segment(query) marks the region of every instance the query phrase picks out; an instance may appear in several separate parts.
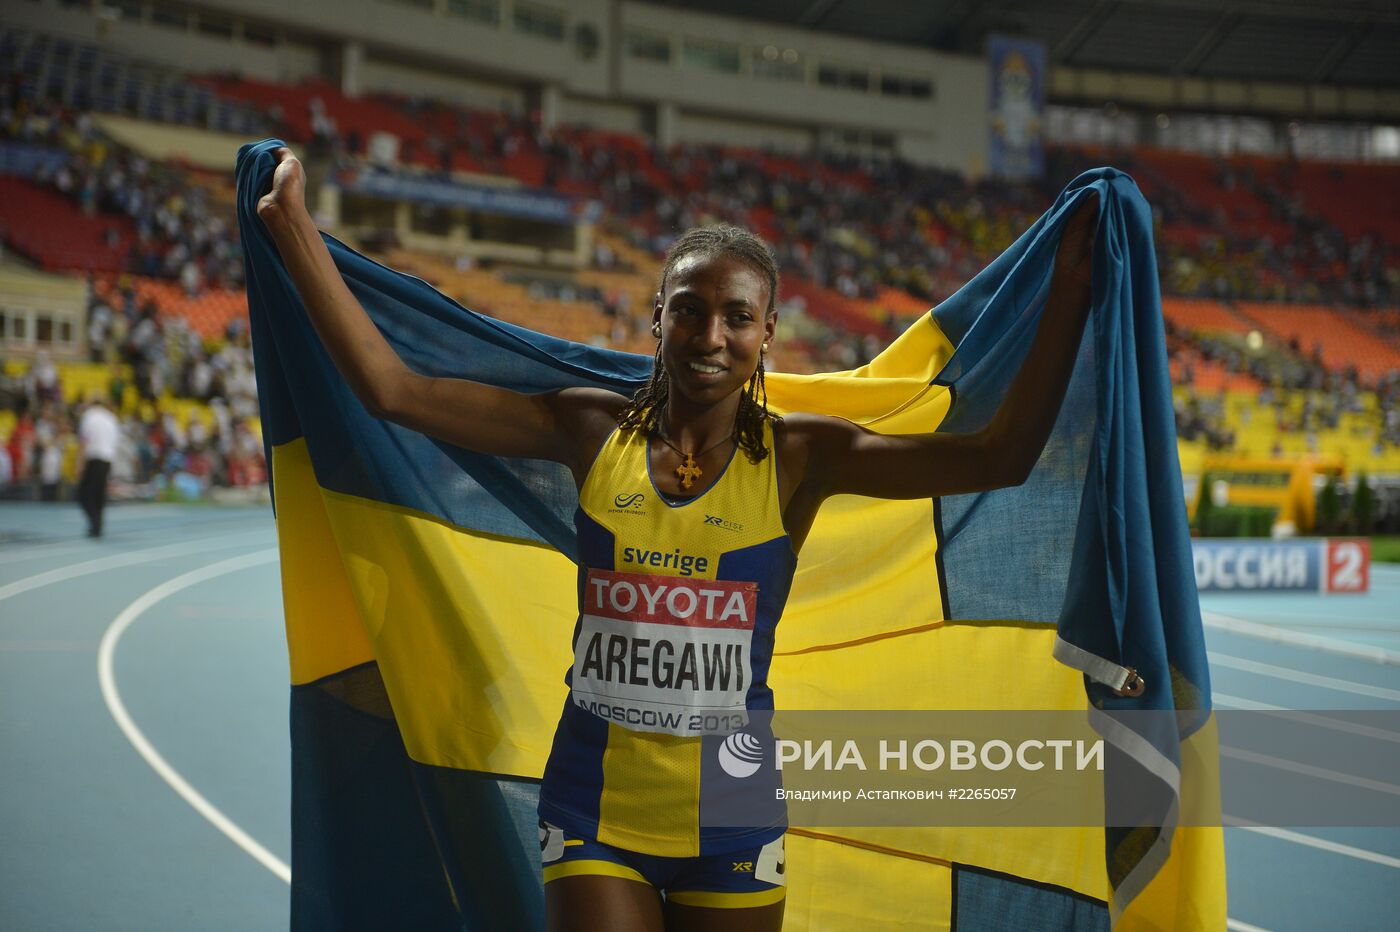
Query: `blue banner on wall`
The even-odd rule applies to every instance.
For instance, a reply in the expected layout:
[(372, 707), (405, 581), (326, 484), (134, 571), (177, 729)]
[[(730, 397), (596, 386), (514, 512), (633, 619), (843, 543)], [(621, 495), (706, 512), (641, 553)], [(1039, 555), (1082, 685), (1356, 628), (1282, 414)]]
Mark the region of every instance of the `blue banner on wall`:
[(0, 142), (0, 174), (14, 175), (25, 178), (47, 177), (53, 174), (70, 159), (69, 153), (60, 148), (22, 143)]
[(1044, 172), (1043, 132), (1046, 85), (1048, 78), (1046, 48), (1041, 42), (992, 34), (988, 41), (988, 59), (990, 68), (989, 121), (990, 133), (989, 160), (991, 173), (998, 177), (1017, 180), (1039, 178)]
[(600, 207), (594, 202), (581, 202), (567, 196), (528, 188), (499, 188), (464, 184), (440, 178), (407, 175), (370, 168), (342, 172), (334, 182), (346, 192), (394, 200), (454, 207), (548, 223), (571, 224), (578, 220), (595, 221)]

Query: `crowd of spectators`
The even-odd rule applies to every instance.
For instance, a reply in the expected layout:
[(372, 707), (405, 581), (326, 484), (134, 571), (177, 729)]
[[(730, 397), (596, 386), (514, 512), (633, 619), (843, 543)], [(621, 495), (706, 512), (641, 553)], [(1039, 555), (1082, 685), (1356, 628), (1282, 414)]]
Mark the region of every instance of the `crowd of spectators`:
[[(1400, 249), (1371, 235), (1350, 239), (1307, 207), (1290, 187), (1288, 172), (1262, 175), (1223, 159), (1215, 165), (1221, 187), (1249, 189), (1291, 233), (1286, 237), (1243, 233), (1222, 205), (1192, 199), (1128, 150), (1108, 155), (1051, 147), (1044, 181), (1033, 185), (980, 180), (891, 158), (821, 155), (771, 160), (753, 151), (687, 143), (666, 147), (615, 144), (615, 138), (576, 126), (545, 130), (526, 115), (500, 115), (487, 133), (467, 134), (467, 112), (456, 110), (460, 129), (457, 139), (428, 138), (446, 171), (453, 145), (467, 146), (478, 162), (501, 169), (519, 152), (545, 159), (545, 184), (597, 197), (638, 243), (659, 251), (676, 231), (715, 219), (757, 228), (771, 239), (785, 272), (856, 298), (874, 298), (881, 287), (897, 287), (931, 303), (945, 298), (1010, 244), (1074, 176), (1106, 159), (1149, 182), (1158, 225), (1193, 230), (1191, 237), (1158, 237), (1165, 293), (1190, 297), (1336, 303), (1368, 307), (1400, 303)], [(403, 106), (435, 114), (452, 109), (434, 102), (409, 100)], [(898, 199), (871, 196), (884, 191), (900, 191)]]
[(1227, 416), (1224, 393), (1203, 393), (1193, 390), (1196, 364), (1216, 364), (1229, 374), (1249, 376), (1257, 385), (1256, 403), (1238, 412), (1246, 425), (1257, 412), (1273, 409), (1278, 432), (1283, 435), (1304, 434), (1315, 449), (1317, 434), (1339, 428), (1343, 415), (1366, 412), (1362, 393), (1372, 389), (1376, 394), (1375, 451), (1400, 445), (1400, 371), (1364, 386), (1355, 365), (1340, 369), (1325, 366), (1320, 345), (1307, 349), (1294, 339), (1280, 345), (1250, 349), (1243, 337), (1233, 334), (1192, 332), (1176, 326), (1168, 319), (1165, 324), (1169, 358), (1181, 364), (1177, 383), (1184, 389), (1178, 392), (1175, 405), (1178, 437), (1188, 440), (1204, 440), (1210, 450), (1230, 450), (1236, 441)]
[[(1045, 181), (1035, 186), (969, 178), (892, 159), (824, 158), (806, 178), (764, 172), (761, 163), (717, 148), (682, 145), (656, 156), (684, 175), (697, 160), (708, 164), (711, 182), (678, 198), (655, 195), (656, 230), (674, 231), (711, 217), (750, 226), (762, 216), (785, 271), (855, 298), (875, 298), (879, 287), (894, 287), (934, 304), (947, 297), (1007, 247), (1043, 211), (1063, 185), (1101, 160), (1070, 149), (1050, 151)], [(1165, 181), (1152, 185), (1155, 220), (1159, 228), (1184, 227), (1201, 230), (1186, 241), (1169, 236), (1157, 237), (1164, 294), (1232, 300), (1272, 300), (1368, 307), (1400, 304), (1400, 248), (1367, 234), (1351, 240), (1272, 180), (1244, 176), (1228, 183), (1250, 186), (1291, 229), (1288, 237), (1240, 233), (1220, 206), (1190, 202)], [(1114, 162), (1149, 178), (1153, 170), (1126, 152)], [(604, 177), (598, 187), (614, 212), (626, 209), (612, 197), (617, 184)], [(636, 204), (635, 188), (647, 181), (634, 175), (626, 186), (629, 200)], [(871, 196), (872, 191), (900, 191), (898, 200)], [(1238, 171), (1222, 160), (1218, 171), (1229, 176)]]
[[(580, 127), (541, 128), (537, 113), (472, 111), (428, 99), (397, 97), (388, 102), (429, 130), (421, 141), (404, 140), (400, 160), (451, 170), (461, 152), (481, 171), (507, 174), (522, 157), (541, 162), (541, 185), (597, 198), (628, 233), (655, 250), (679, 229), (717, 219), (757, 228), (771, 239), (785, 272), (853, 298), (873, 299), (881, 287), (898, 288), (932, 304), (946, 297), (1007, 246), (1044, 208), (1063, 184), (1087, 167), (1108, 160), (1145, 181), (1160, 226), (1193, 231), (1189, 236), (1158, 236), (1159, 260), (1165, 293), (1190, 297), (1318, 302), (1370, 307), (1400, 303), (1400, 246), (1369, 235), (1348, 238), (1298, 197), (1287, 165), (1265, 173), (1223, 158), (1215, 165), (1221, 189), (1250, 191), (1290, 233), (1286, 236), (1252, 234), (1220, 205), (1182, 191), (1131, 150), (1089, 153), (1051, 146), (1044, 182), (1028, 185), (977, 179), (894, 159), (831, 154), (772, 159), (753, 151), (684, 142), (665, 148)], [(169, 166), (156, 165), (99, 137), (88, 114), (69, 112), (25, 87), (26, 75), (16, 72), (0, 81), (0, 137), (61, 146), (69, 159), (42, 179), (91, 212), (130, 217), (138, 233), (127, 266), (130, 271), (179, 279), (192, 295), (208, 284), (238, 287), (243, 273), (231, 217), (211, 207), (206, 191)], [(368, 142), (354, 129), (342, 135), (328, 106), (312, 97), (307, 121), (314, 138), (302, 140), (310, 161), (359, 156)], [(270, 126), (292, 131), (276, 103), (267, 115)], [(870, 195), (898, 190), (898, 199)]]
[[(0, 81), (0, 139), (45, 146), (62, 155), (60, 159), (43, 162), (34, 182), (57, 191), (78, 205), (88, 217), (125, 217), (134, 231), (125, 261), (128, 272), (178, 280), (188, 295), (194, 296), (211, 287), (241, 288), (243, 280), (242, 254), (232, 213), (211, 203), (208, 188), (192, 182), (187, 172), (173, 165), (154, 162), (121, 146), (99, 132), (90, 113), (69, 109), (41, 96), (25, 93), (26, 76), (18, 72)], [(107, 229), (108, 246), (118, 246), (123, 236), (115, 224)]]
[(1283, 345), (1271, 345), (1266, 352), (1262, 347), (1251, 350), (1241, 335), (1230, 333), (1196, 332), (1177, 326), (1168, 318), (1164, 324), (1168, 357), (1182, 362), (1181, 381), (1188, 383), (1194, 381), (1194, 362), (1201, 361), (1218, 365), (1227, 373), (1248, 376), (1258, 385), (1290, 390), (1326, 390), (1353, 400), (1362, 389), (1361, 376), (1354, 365), (1341, 370), (1329, 369), (1324, 363), (1321, 345), (1315, 345), (1307, 352), (1295, 337)]
[[(1291, 232), (1286, 238), (1244, 233), (1221, 205), (1192, 199), (1130, 151), (1091, 154), (1070, 148), (1049, 148), (1045, 179), (1032, 185), (980, 179), (891, 158), (825, 154), (780, 159), (750, 150), (682, 142), (666, 148), (573, 125), (542, 129), (537, 114), (472, 112), (433, 100), (395, 97), (391, 102), (417, 121), (450, 131), (429, 131), (424, 144), (434, 169), (449, 173), (460, 150), (482, 171), (506, 174), (520, 157), (543, 161), (542, 185), (600, 200), (616, 230), (652, 252), (661, 252), (676, 232), (704, 222), (724, 221), (759, 230), (772, 243), (784, 273), (834, 290), (849, 298), (874, 299), (882, 287), (897, 288), (931, 304), (946, 298), (1008, 246), (1075, 175), (1106, 160), (1150, 182), (1155, 218), (1160, 227), (1190, 229), (1190, 237), (1157, 237), (1164, 293), (1188, 297), (1337, 303), (1367, 307), (1400, 303), (1400, 248), (1369, 235), (1351, 239), (1306, 207), (1288, 185), (1288, 173), (1264, 176), (1222, 159), (1216, 165), (1221, 186), (1248, 188)], [(345, 158), (363, 152), (363, 139), (336, 134), (333, 121), (323, 117), (311, 124), (325, 128), (310, 145)], [(400, 158), (415, 162), (415, 149), (407, 145)], [(896, 199), (872, 194), (898, 190)]]
[(1222, 159), (1214, 162), (1215, 182), (1224, 190), (1241, 189), (1252, 193), (1267, 209), (1276, 229), (1287, 229), (1287, 236), (1247, 231), (1248, 224), (1237, 224), (1223, 205), (1192, 201), (1127, 150), (1113, 155), (1113, 162), (1141, 179), (1153, 181), (1151, 203), (1160, 228), (1189, 228), (1193, 233), (1186, 239), (1158, 235), (1157, 243), (1164, 294), (1230, 300), (1273, 301), (1371, 308), (1400, 304), (1400, 247), (1369, 233), (1350, 238), (1319, 214), (1310, 210), (1293, 186), (1289, 164), (1283, 162), (1278, 173), (1261, 173)]
[(1378, 384), (1376, 390), (1380, 420), (1378, 443), (1384, 446), (1400, 446), (1400, 375), (1393, 374)]
[[(241, 321), (232, 326), (219, 346), (210, 347), (179, 318), (158, 315), (153, 304), (138, 307), (126, 288), (119, 310), (93, 296), (89, 319), (111, 321), (91, 347), (92, 361), (106, 364), (110, 371), (100, 395), (119, 416), (120, 438), (110, 477), (113, 487), (129, 497), (201, 497), (214, 487), (258, 487), (267, 481), (261, 441), (253, 427), (258, 407), (248, 334)], [(0, 498), (71, 499), (82, 466), (75, 429), (81, 410), (96, 399), (65, 390), (60, 369), (45, 353), (40, 355), (23, 378), (5, 385), (3, 403), (14, 414), (14, 425), (0, 453)], [(182, 419), (168, 400), (172, 398), (201, 404), (180, 406), (195, 413)]]
[(1235, 432), (1228, 425), (1226, 411), (1227, 398), (1223, 392), (1215, 394), (1202, 394), (1188, 388), (1174, 397), (1174, 410), (1177, 435), (1180, 439), (1190, 441), (1204, 441), (1208, 449), (1215, 451), (1228, 451), (1235, 443)]
[[(1066, 181), (1105, 158), (1145, 180), (1160, 227), (1192, 230), (1192, 235), (1157, 237), (1164, 293), (1192, 297), (1327, 302), (1371, 307), (1400, 303), (1400, 247), (1367, 235), (1351, 239), (1307, 208), (1289, 186), (1287, 171), (1260, 174), (1222, 159), (1217, 166), (1221, 188), (1247, 188), (1291, 231), (1284, 238), (1242, 232), (1222, 206), (1190, 198), (1129, 150), (1089, 155), (1074, 149), (1050, 148), (1045, 181), (1034, 185), (975, 179), (894, 159), (829, 154), (790, 159), (716, 146), (684, 143), (665, 148), (579, 127), (541, 128), (536, 115), (513, 112), (483, 114), (424, 99), (397, 98), (392, 102), (414, 120), (434, 127), (419, 144), (441, 171), (450, 171), (458, 151), (483, 171), (506, 173), (522, 157), (543, 163), (542, 184), (598, 199), (620, 232), (656, 252), (679, 230), (716, 219), (755, 228), (770, 238), (784, 272), (854, 299), (875, 299), (882, 288), (897, 288), (931, 304), (943, 300), (999, 253), (1038, 215)], [(69, 158), (41, 179), (91, 212), (130, 217), (137, 230), (127, 268), (137, 273), (178, 279), (192, 295), (205, 286), (241, 284), (241, 257), (231, 217), (211, 207), (206, 190), (173, 167), (155, 165), (97, 135), (88, 114), (70, 112), (23, 91), (21, 74), (0, 82), (0, 135), (60, 146)], [(361, 155), (367, 142), (356, 131), (342, 136), (325, 104), (313, 97), (305, 153), (311, 163)], [(405, 142), (401, 160), (423, 163), (411, 142)], [(882, 191), (900, 191), (898, 199), (871, 196)], [(270, 112), (273, 126), (283, 115)]]
[(90, 286), (87, 344), (90, 362), (119, 362), (133, 374), (133, 383), (141, 400), (156, 401), (168, 387), (176, 396), (206, 402), (222, 397), (238, 418), (256, 415), (257, 403), (246, 319), (234, 319), (226, 326), (221, 347), (211, 353), (203, 340), (182, 317), (162, 314), (153, 298), (139, 303), (129, 276), (123, 276), (104, 292)]
[[(1035, 194), (1029, 187), (971, 183), (957, 175), (893, 160), (833, 156), (805, 159), (802, 171), (772, 170), (751, 152), (688, 143), (644, 151), (587, 144), (588, 131), (568, 128), (527, 138), (559, 166), (556, 176), (600, 199), (616, 231), (638, 246), (660, 253), (677, 231), (702, 223), (726, 222), (757, 229), (771, 242), (783, 273), (828, 288), (850, 299), (873, 299), (883, 287), (899, 288), (932, 305), (948, 296), (1012, 241), (1039, 213)], [(874, 197), (872, 191), (901, 191), (898, 199)]]
[[(787, 158), (719, 146), (682, 143), (668, 148), (575, 126), (544, 130), (535, 115), (507, 112), (485, 115), (429, 101), (398, 101), (411, 116), (435, 127), (422, 144), (439, 171), (450, 172), (460, 150), (484, 171), (506, 172), (517, 159), (541, 163), (543, 185), (600, 201), (613, 231), (655, 254), (678, 230), (719, 220), (755, 228), (771, 242), (784, 275), (830, 289), (851, 300), (877, 301), (885, 289), (899, 289), (930, 307), (950, 295), (1025, 230), (1066, 181), (1104, 158), (1071, 149), (1051, 149), (1046, 179), (1040, 184), (1010, 184), (912, 165), (898, 159), (833, 155)], [(184, 472), (206, 482), (239, 482), (254, 474), (245, 420), (257, 412), (246, 330), (235, 326), (213, 352), (180, 319), (164, 316), (125, 281), (110, 289), (92, 289), (87, 335), (92, 361), (108, 363), (127, 441), (113, 478), (139, 485)], [(1111, 160), (1150, 183), (1158, 227), (1206, 231), (1192, 238), (1157, 237), (1165, 293), (1231, 299), (1271, 298), (1379, 305), (1400, 302), (1400, 267), (1395, 246), (1365, 236), (1350, 240), (1283, 189), (1279, 174), (1259, 175), (1221, 160), (1219, 184), (1250, 189), (1298, 234), (1284, 242), (1239, 232), (1220, 205), (1195, 202), (1159, 178), (1129, 150)], [(69, 197), (91, 216), (125, 217), (134, 231), (128, 271), (177, 279), (191, 296), (212, 285), (241, 286), (242, 262), (231, 216), (212, 204), (207, 189), (173, 166), (155, 164), (103, 137), (90, 117), (23, 93), (22, 75), (0, 81), (0, 138), (41, 144), (63, 154), (35, 179)], [(1186, 355), (1185, 382), (1196, 359), (1214, 363), (1265, 385), (1266, 403), (1292, 389), (1309, 390), (1311, 400), (1297, 417), (1279, 410), (1281, 428), (1311, 432), (1333, 426), (1361, 390), (1356, 371), (1327, 371), (1318, 354), (1295, 346), (1274, 355), (1246, 352), (1234, 338), (1177, 333), (1168, 326), (1169, 349)], [(10, 477), (45, 491), (69, 456), (73, 411), (56, 398), (44, 366), (35, 366), (8, 449)], [(1224, 449), (1234, 442), (1219, 398), (1187, 393), (1177, 403), (1179, 434)], [(871, 359), (882, 339), (816, 328), (798, 336), (826, 368), (849, 368)], [(311, 163), (349, 159), (365, 151), (358, 133), (342, 136), (323, 103), (313, 98), (305, 155)], [(625, 337), (650, 308), (630, 308), (625, 293), (586, 289), (560, 297), (594, 300)], [(213, 431), (195, 418), (187, 431), (153, 406), (168, 393), (205, 402), (213, 413)], [(1382, 382), (1382, 441), (1400, 443), (1399, 378)], [(801, 297), (787, 303), (788, 317), (801, 319)], [(599, 267), (614, 266), (611, 250), (599, 247)], [(130, 405), (128, 378), (141, 411)], [(423, 163), (409, 147), (400, 157)]]
[[(1264, 412), (1272, 410), (1277, 439), (1270, 452), (1274, 455), (1284, 455), (1283, 436), (1302, 436), (1311, 453), (1325, 452), (1319, 437), (1341, 427), (1343, 415), (1361, 413), (1366, 410), (1354, 388), (1341, 374), (1331, 373), (1317, 387), (1292, 389), (1266, 386), (1259, 391), (1253, 403), (1238, 408), (1233, 416), (1245, 427)], [(1226, 392), (1200, 392), (1184, 382), (1174, 401), (1177, 436), (1186, 441), (1203, 441), (1209, 450), (1227, 452), (1235, 448), (1236, 437)], [(1374, 427), (1368, 429), (1375, 454), (1400, 445), (1400, 410), (1396, 406), (1400, 393), (1400, 378), (1392, 377), (1379, 385)]]

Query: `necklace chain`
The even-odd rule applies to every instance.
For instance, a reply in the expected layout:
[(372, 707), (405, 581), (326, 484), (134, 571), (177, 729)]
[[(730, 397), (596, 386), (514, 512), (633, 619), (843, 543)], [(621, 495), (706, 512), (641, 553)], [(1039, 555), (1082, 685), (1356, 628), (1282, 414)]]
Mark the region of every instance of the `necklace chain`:
[(696, 479), (702, 478), (703, 471), (696, 461), (698, 457), (702, 457), (726, 443), (734, 439), (736, 435), (732, 432), (713, 445), (697, 454), (691, 454), (679, 448), (668, 439), (658, 423), (658, 428), (655, 432), (656, 436), (668, 447), (678, 454), (683, 457), (683, 461), (674, 471), (680, 481), (681, 490), (689, 490)]
[[(692, 455), (677, 447), (672, 443), (661, 433), (657, 432), (656, 436), (667, 446), (677, 453), (684, 457), (690, 458)], [(730, 434), (703, 451), (693, 455), (696, 457), (702, 457), (727, 442), (733, 439), (734, 435)]]

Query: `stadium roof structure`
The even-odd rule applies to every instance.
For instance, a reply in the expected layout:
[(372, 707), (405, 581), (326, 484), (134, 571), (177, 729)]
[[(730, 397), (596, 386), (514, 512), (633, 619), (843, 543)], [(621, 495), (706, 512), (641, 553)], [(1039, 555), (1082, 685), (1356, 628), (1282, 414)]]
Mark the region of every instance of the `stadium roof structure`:
[[(988, 34), (999, 33), (1036, 38), (1044, 42), (1055, 65), (1183, 76), (1281, 81), (1291, 83), (1400, 88), (1400, 4), (1393, 0), (1134, 0), (810, 0), (706, 0), (706, 12), (767, 21), (865, 39), (910, 44), (950, 52), (981, 54)], [(687, 6), (682, 0), (662, 0), (664, 6)]]

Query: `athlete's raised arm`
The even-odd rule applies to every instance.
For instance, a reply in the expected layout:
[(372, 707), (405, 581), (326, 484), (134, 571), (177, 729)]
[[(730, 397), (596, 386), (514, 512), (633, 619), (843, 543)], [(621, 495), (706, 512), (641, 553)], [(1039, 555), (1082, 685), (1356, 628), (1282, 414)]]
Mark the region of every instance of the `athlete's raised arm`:
[(494, 455), (542, 458), (567, 463), (579, 477), (626, 399), (602, 390), (572, 389), (532, 395), (465, 380), (423, 376), (405, 365), (347, 287), (304, 204), (304, 176), (301, 165), (288, 148), (278, 149), (272, 190), (259, 201), (257, 212), (274, 240), (316, 330), (337, 367), (358, 398), (372, 414), (465, 448)]
[(811, 502), (842, 492), (887, 498), (920, 498), (980, 491), (1020, 484), (1029, 475), (1047, 441), (1067, 389), (1090, 306), (1093, 233), (1097, 223), (1098, 194), (1090, 194), (1066, 223), (1057, 249), (1049, 294), (1033, 345), (992, 420), (982, 431), (970, 434), (881, 435), (837, 418), (794, 415), (785, 419), (789, 440), (784, 446), (785, 462), (791, 462), (800, 495)]

